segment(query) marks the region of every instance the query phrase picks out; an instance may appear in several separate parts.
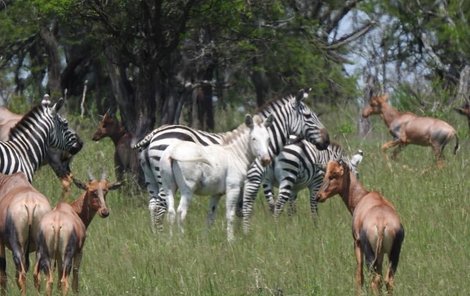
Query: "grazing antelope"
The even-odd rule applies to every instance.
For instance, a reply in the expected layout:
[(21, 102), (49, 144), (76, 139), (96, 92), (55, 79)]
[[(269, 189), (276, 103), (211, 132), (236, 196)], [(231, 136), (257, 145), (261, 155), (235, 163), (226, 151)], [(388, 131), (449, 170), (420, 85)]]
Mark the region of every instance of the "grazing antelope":
[(454, 110), (458, 112), (458, 113), (467, 117), (469, 130), (470, 133), (470, 103), (468, 102), (466, 102), (463, 106), (458, 108), (454, 108)]
[(268, 116), (265, 120), (256, 114), (253, 118), (249, 113), (245, 118), (245, 123), (226, 135), (220, 145), (213, 145), (205, 146), (188, 141), (180, 142), (168, 147), (162, 155), (160, 163), (162, 182), (161, 198), (167, 201), (168, 207), (168, 216), (170, 224), (174, 224), (176, 214), (174, 208), (174, 197), (177, 186), (181, 191), (181, 199), (177, 211), (177, 221), (181, 231), (183, 231), (183, 223), (193, 194), (204, 195), (211, 195), (210, 210), (208, 219), (209, 225), (213, 223), (216, 207), (222, 195), (226, 194), (227, 239), (231, 242), (234, 238), (233, 223), (237, 202), (245, 180), (247, 171), (250, 165), (258, 156), (264, 167), (272, 161), (269, 155), (269, 133), (267, 128), (272, 124), (273, 116)]
[(459, 140), (456, 131), (451, 125), (444, 121), (435, 118), (427, 117), (421, 117), (409, 112), (400, 113), (388, 103), (388, 95), (373, 96), (367, 106), (363, 109), (362, 116), (367, 117), (372, 114), (380, 114), (394, 139), (386, 143), (382, 146), (382, 150), (385, 155), (387, 149), (397, 146), (399, 146), (393, 150), (392, 159), (395, 159), (400, 151), (408, 144), (414, 144), (424, 146), (431, 146), (435, 155), (438, 167), (443, 167), (443, 150), (450, 140), (454, 138), (456, 142), (453, 153), (456, 153), (459, 147)]
[(131, 173), (136, 176), (140, 185), (144, 185), (144, 179), (142, 170), (140, 168), (137, 151), (131, 148), (131, 143), (133, 136), (130, 132), (126, 131), (125, 127), (119, 122), (115, 115), (108, 110), (103, 116), (95, 132), (92, 137), (92, 141), (98, 141), (106, 137), (110, 137), (114, 144), (115, 148), (114, 158), (115, 168), (115, 173), (118, 181), (122, 181), (124, 177), (124, 173)]
[(0, 284), (3, 296), (5, 295), (7, 278), (6, 273), (5, 247), (11, 250), (16, 268), (16, 277), (17, 283), (22, 295), (26, 295), (26, 273), (29, 268), (29, 253), (36, 250), (35, 236), (38, 230), (39, 222), (44, 215), (51, 210), (48, 199), (34, 188), (29, 182), (24, 173), (19, 172), (11, 175), (0, 174)]
[(363, 258), (365, 257), (366, 263), (369, 269), (373, 274), (371, 285), (372, 290), (376, 294), (380, 291), (382, 282), (382, 267), (384, 255), (388, 254), (389, 264), (385, 280), (388, 293), (392, 294), (395, 273), (398, 265), (400, 252), (404, 236), (404, 230), (394, 206), (378, 192), (370, 192), (366, 190), (346, 164), (340, 161), (330, 161), (327, 165), (324, 181), (317, 195), (319, 202), (324, 202), (330, 197), (339, 193), (353, 218), (352, 225), (352, 231), (357, 264), (355, 278), (356, 290), (359, 295), (364, 280), (363, 273)]
[(73, 273), (72, 290), (78, 293), (78, 276), (82, 254), (83, 246), (85, 242), (86, 234), (86, 230), (97, 212), (100, 217), (105, 218), (109, 216), (109, 212), (106, 202), (106, 196), (109, 191), (117, 189), (121, 184), (120, 182), (110, 183), (106, 178), (104, 172), (100, 180), (96, 180), (90, 173), (88, 183), (84, 183), (74, 178), (73, 181), (78, 188), (85, 190), (77, 199), (70, 204), (61, 200), (53, 210), (46, 214), (40, 222), (37, 237), (37, 261), (34, 270), (34, 282), (38, 291), (40, 291), (40, 271), (42, 270), (46, 276), (46, 294), (51, 295), (53, 282), (52, 271), (53, 263), (57, 263), (59, 281), (58, 286), (62, 291), (63, 295), (67, 294), (69, 286), (68, 279), (70, 272), (73, 266)]

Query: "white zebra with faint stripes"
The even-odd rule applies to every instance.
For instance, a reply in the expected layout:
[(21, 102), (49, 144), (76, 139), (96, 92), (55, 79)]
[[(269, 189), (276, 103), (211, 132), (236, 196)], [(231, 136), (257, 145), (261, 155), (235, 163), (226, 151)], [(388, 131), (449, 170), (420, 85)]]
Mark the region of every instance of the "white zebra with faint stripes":
[[(263, 181), (263, 187), (265, 196), (268, 201), (271, 210), (276, 218), (282, 213), (285, 204), (289, 202), (291, 214), (295, 209), (295, 202), (298, 192), (303, 189), (308, 188), (309, 192), (311, 213), (314, 218), (317, 214), (317, 202), (316, 195), (323, 181), (324, 173), (324, 168), (329, 160), (341, 160), (349, 166), (352, 171), (356, 172), (356, 167), (352, 166), (349, 158), (342, 147), (337, 143), (331, 143), (326, 150), (319, 150), (313, 145), (307, 141), (303, 140), (297, 140), (284, 147), (280, 154), (276, 156), (271, 164), (266, 169), (265, 177)], [(273, 187), (278, 187), (278, 198), (274, 199)]]
[[(213, 224), (215, 216), (215, 211), (222, 195), (226, 194), (227, 241), (234, 241), (233, 221), (234, 222), (237, 201), (243, 185), (249, 165), (258, 157), (264, 166), (269, 164), (271, 160), (269, 153), (269, 133), (267, 129), (272, 123), (272, 115), (264, 121), (259, 115), (252, 116), (247, 114), (244, 123), (232, 131), (225, 134), (220, 145), (211, 145), (205, 146), (191, 142), (182, 141), (167, 148), (163, 154), (160, 163), (162, 183), (159, 195), (161, 199), (167, 200), (170, 228), (174, 224), (175, 216), (180, 230), (184, 230), (183, 226), (190, 202), (194, 194), (201, 195), (211, 195), (208, 219), (208, 226)], [(175, 183), (181, 192), (180, 202), (176, 213), (174, 206), (174, 198), (176, 191), (176, 187), (171, 187)]]
[[(161, 186), (160, 173), (159, 171), (161, 155), (169, 145), (183, 141), (191, 141), (205, 146), (217, 144), (221, 144), (225, 133), (216, 134), (193, 129), (180, 125), (167, 125), (156, 129), (150, 133), (134, 146), (135, 149), (140, 149), (139, 157), (141, 166), (144, 173), (146, 185), (150, 196), (149, 205), (152, 229), (155, 230), (160, 229), (161, 219), (166, 210), (166, 200), (161, 200), (158, 196), (159, 186)], [(316, 115), (305, 103), (308, 93), (312, 89), (302, 89), (294, 96), (290, 95), (267, 103), (258, 113), (263, 119), (267, 118), (269, 114), (273, 114), (273, 123), (268, 129), (270, 136), (269, 152), (271, 157), (277, 155), (287, 143), (290, 135), (295, 135), (304, 138), (314, 144), (320, 149), (326, 149), (329, 143), (329, 136), (327, 131)], [(259, 178), (261, 180), (263, 172), (260, 168), (255, 171), (260, 173)], [(262, 167), (260, 162), (256, 160), (257, 166)]]
[(12, 174), (18, 172), (23, 172), (31, 183), (34, 174), (46, 157), (47, 151), (50, 147), (65, 151), (73, 155), (79, 152), (83, 145), (83, 143), (78, 136), (75, 131), (69, 128), (67, 120), (60, 116), (58, 112), (65, 101), (62, 99), (52, 106), (50, 100), (44, 99), (41, 104), (32, 108), (10, 131), (10, 137), (8, 141), (0, 141), (0, 173), (7, 174)]

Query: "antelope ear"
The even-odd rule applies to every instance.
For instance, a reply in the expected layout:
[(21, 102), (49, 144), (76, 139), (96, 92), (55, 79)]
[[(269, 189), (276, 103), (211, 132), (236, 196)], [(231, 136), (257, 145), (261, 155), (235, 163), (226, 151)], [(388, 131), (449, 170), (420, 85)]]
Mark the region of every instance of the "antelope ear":
[(253, 120), (252, 116), (250, 114), (246, 114), (245, 118), (245, 122), (246, 126), (250, 128), (250, 129), (254, 127)]
[(83, 190), (87, 190), (87, 188), (86, 184), (79, 180), (74, 177), (72, 177), (73, 182), (78, 188)]
[(108, 190), (112, 191), (113, 190), (117, 189), (123, 185), (123, 183), (121, 182), (115, 182), (111, 184), (110, 184), (108, 188)]
[(338, 176), (343, 176), (345, 172), (345, 168), (342, 164), (338, 169)]
[(273, 114), (269, 114), (269, 115), (265, 121), (264, 123), (265, 127), (271, 127), (273, 122)]
[(387, 102), (389, 99), (389, 95), (390, 94), (386, 93), (381, 96), (382, 100), (382, 101)]
[(296, 101), (298, 102), (302, 101), (308, 97), (309, 93), (311, 90), (311, 88), (303, 88), (298, 91), (296, 97)]
[(60, 98), (57, 103), (53, 105), (52, 109), (54, 113), (56, 113), (60, 110), (64, 103), (65, 102), (63, 98)]

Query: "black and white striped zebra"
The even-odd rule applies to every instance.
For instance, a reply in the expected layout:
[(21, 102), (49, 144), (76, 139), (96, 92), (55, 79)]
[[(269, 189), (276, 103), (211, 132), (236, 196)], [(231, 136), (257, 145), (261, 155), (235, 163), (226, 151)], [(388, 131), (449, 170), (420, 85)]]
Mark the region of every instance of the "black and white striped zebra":
[(52, 106), (49, 100), (43, 100), (41, 104), (30, 110), (10, 131), (10, 140), (6, 141), (0, 141), (0, 172), (4, 174), (12, 174), (16, 172), (23, 172), (31, 183), (34, 173), (45, 159), (47, 151), (50, 147), (65, 151), (71, 154), (75, 154), (79, 152), (83, 145), (82, 141), (74, 131), (68, 127), (68, 122), (57, 113), (62, 106), (65, 100), (61, 99)]
[[(280, 215), (286, 202), (290, 202), (291, 210), (294, 205), (295, 200), (299, 191), (305, 188), (309, 188), (311, 213), (314, 217), (317, 212), (317, 204), (316, 195), (322, 183), (324, 175), (324, 168), (329, 160), (340, 160), (349, 165), (354, 172), (356, 168), (351, 165), (349, 157), (345, 153), (342, 147), (336, 143), (331, 143), (326, 150), (319, 150), (313, 145), (307, 141), (303, 140), (298, 140), (284, 147), (282, 151), (274, 158), (272, 163), (267, 167), (263, 184), (264, 193), (270, 207), (276, 218)], [(274, 200), (273, 191), (273, 186), (278, 187), (278, 198)]]
[[(328, 133), (316, 115), (304, 102), (310, 89), (302, 89), (294, 96), (289, 96), (269, 102), (258, 114), (265, 120), (271, 113), (273, 116), (273, 124), (268, 128), (271, 140), (269, 147), (270, 156), (272, 157), (278, 154), (287, 142), (290, 135), (296, 135), (304, 138), (313, 143), (320, 149), (326, 149), (329, 143), (329, 138)], [(158, 194), (160, 180), (159, 163), (162, 153), (169, 145), (182, 141), (190, 141), (204, 145), (220, 144), (224, 134), (216, 134), (192, 129), (188, 127), (179, 125), (169, 125), (158, 128), (150, 133), (134, 146), (135, 149), (140, 149), (140, 163), (145, 176), (146, 185), (150, 196), (149, 207), (152, 222), (152, 227), (158, 226), (166, 209), (165, 201), (159, 199)], [(259, 178), (261, 179), (263, 172), (261, 169), (256, 169), (260, 174)], [(261, 163), (257, 162), (261, 168)]]

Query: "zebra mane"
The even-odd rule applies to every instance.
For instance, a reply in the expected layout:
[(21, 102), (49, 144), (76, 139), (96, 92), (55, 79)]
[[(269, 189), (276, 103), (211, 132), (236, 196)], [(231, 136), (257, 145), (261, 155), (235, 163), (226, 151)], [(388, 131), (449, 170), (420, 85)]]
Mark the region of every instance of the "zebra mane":
[(38, 114), (42, 112), (43, 112), (44, 105), (40, 104), (35, 106), (29, 111), (17, 122), (15, 126), (11, 128), (9, 136), (9, 140), (13, 139), (19, 133), (21, 133), (20, 128), (23, 127), (30, 125), (30, 118), (34, 117)]
[(255, 110), (254, 114), (258, 114), (262, 112), (262, 111), (269, 110), (273, 108), (272, 105), (277, 104), (282, 101), (283, 103), (295, 98), (293, 95), (289, 95), (279, 98), (275, 98), (268, 101), (261, 106), (259, 107)]
[(222, 140), (223, 144), (229, 144), (239, 138), (248, 128), (245, 123), (243, 123), (233, 130), (224, 133), (223, 136)]
[[(222, 140), (223, 144), (229, 144), (234, 141), (238, 139), (239, 137), (245, 133), (248, 128), (245, 123), (241, 123), (238, 127), (231, 131), (226, 132), (222, 134)], [(253, 123), (258, 125), (263, 123), (263, 119), (258, 115), (254, 115), (253, 118)]]

